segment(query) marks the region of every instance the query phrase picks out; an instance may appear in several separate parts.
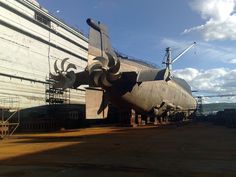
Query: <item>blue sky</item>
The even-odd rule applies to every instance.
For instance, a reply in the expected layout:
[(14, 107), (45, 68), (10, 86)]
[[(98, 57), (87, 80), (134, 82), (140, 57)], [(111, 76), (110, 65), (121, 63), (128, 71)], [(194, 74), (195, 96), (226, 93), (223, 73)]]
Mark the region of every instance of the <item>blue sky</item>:
[[(108, 27), (113, 46), (116, 49), (125, 54), (151, 62), (160, 66), (164, 56), (166, 47), (173, 47), (173, 56), (176, 56), (189, 45), (196, 40), (197, 45), (189, 51), (174, 64), (173, 68), (176, 75), (187, 80), (193, 89), (201, 91), (200, 94), (215, 94), (236, 93), (236, 41), (236, 0), (68, 0), (38, 0), (38, 2), (52, 14), (60, 19), (62, 19), (69, 25), (78, 28), (86, 34), (88, 33), (88, 27), (85, 20), (89, 17), (105, 23)], [(235, 96), (231, 98), (223, 98), (228, 102), (236, 102)]]

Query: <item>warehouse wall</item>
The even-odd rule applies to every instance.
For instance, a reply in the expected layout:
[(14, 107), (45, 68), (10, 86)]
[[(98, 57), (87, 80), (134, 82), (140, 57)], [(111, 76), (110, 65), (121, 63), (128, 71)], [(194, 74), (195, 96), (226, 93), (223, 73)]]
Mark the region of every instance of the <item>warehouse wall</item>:
[[(54, 71), (53, 66), (55, 61), (58, 60), (58, 66), (60, 69), (60, 61), (64, 58), (69, 58), (69, 62), (75, 63), (78, 72), (84, 69), (87, 63), (87, 56), (88, 40), (84, 36), (48, 14), (46, 11), (27, 1), (23, 0), (0, 0), (0, 73), (12, 75), (32, 79), (32, 80), (45, 81), (48, 77), (50, 72)], [(45, 99), (45, 92), (46, 86), (41, 83), (33, 82), (2, 76), (0, 74), (0, 97), (17, 96), (20, 98), (20, 107), (24, 108), (42, 105), (46, 104)], [(72, 99), (70, 100), (74, 103), (84, 103), (84, 91), (78, 90), (71, 90), (70, 94)], [(41, 23), (35, 19), (35, 13), (42, 15), (51, 22), (49, 26)]]

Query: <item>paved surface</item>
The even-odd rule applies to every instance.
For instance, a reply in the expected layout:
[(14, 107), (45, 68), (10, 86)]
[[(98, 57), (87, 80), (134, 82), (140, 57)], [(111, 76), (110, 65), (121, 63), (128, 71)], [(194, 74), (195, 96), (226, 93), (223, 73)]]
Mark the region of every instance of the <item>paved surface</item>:
[(37, 176), (41, 177), (56, 177), (67, 176), (72, 177), (77, 176), (92, 177), (96, 176), (109, 177), (153, 177), (151, 176), (170, 177), (187, 177), (191, 176), (196, 177), (231, 177), (236, 176), (236, 129), (228, 129), (224, 127), (215, 126), (210, 124), (193, 123), (183, 126), (148, 127), (128, 128), (123, 128), (107, 127), (80, 129), (76, 131), (72, 131), (42, 134), (23, 134), (15, 135), (11, 138), (0, 141), (0, 177), (33, 177)]

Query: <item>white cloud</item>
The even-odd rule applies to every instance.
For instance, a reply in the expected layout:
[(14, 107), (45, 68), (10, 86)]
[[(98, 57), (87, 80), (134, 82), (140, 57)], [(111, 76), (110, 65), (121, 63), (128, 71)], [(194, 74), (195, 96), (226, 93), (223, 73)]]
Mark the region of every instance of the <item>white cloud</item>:
[[(198, 90), (200, 95), (201, 91), (202, 92), (210, 94), (232, 94), (232, 93), (236, 94), (236, 69), (231, 70), (227, 68), (216, 68), (208, 70), (200, 70), (193, 68), (184, 68), (186, 69), (176, 70), (174, 71), (174, 75), (176, 76), (184, 79), (189, 83), (193, 90)], [(236, 102), (236, 100), (233, 101)]]
[(232, 59), (228, 61), (230, 62), (228, 63), (235, 64), (236, 64), (236, 59)]
[(206, 41), (215, 40), (236, 40), (236, 13), (234, 12), (236, 4), (236, 0), (195, 0), (191, 3), (191, 7), (195, 10), (200, 13), (203, 19), (206, 20), (205, 24), (187, 29), (184, 30), (184, 33), (197, 32), (199, 32), (203, 37)]
[(195, 78), (199, 75), (199, 71), (197, 69), (191, 68), (184, 68), (186, 69), (176, 70), (174, 71), (174, 75), (178, 77), (183, 78), (188, 82), (192, 81)]
[(218, 21), (223, 21), (227, 20), (230, 15), (231, 17), (231, 13), (233, 12), (235, 4), (235, 0), (194, 0), (191, 4), (192, 8), (196, 10), (201, 13), (203, 19), (210, 19), (208, 18)]

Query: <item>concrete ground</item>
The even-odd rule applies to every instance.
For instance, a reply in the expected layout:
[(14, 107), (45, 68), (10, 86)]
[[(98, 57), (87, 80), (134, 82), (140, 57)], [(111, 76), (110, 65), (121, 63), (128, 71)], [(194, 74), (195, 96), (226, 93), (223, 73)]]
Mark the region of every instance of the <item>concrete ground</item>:
[(108, 177), (150, 177), (155, 176), (166, 177), (231, 177), (236, 176), (236, 129), (230, 129), (205, 123), (192, 123), (187, 125), (181, 126), (170, 125), (162, 127), (146, 127), (128, 128), (104, 127), (80, 129), (75, 131), (69, 131), (53, 133), (29, 134), (18, 134), (8, 139), (0, 140), (0, 177), (33, 177), (37, 176), (41, 177), (59, 177), (63, 176), (74, 177), (91, 177), (97, 176)]

